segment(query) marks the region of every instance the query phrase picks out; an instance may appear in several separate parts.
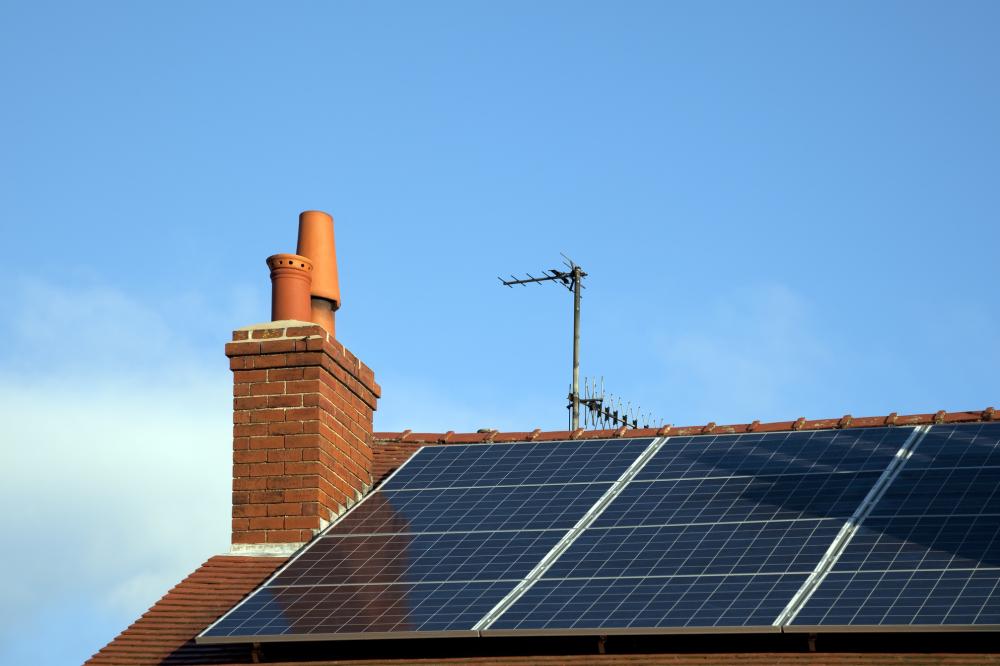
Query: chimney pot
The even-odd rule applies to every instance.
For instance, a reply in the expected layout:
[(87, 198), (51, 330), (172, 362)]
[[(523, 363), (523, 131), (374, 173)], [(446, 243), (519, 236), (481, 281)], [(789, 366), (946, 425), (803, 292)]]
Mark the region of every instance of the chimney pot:
[(297, 250), (298, 254), (310, 258), (314, 266), (311, 289), (311, 321), (324, 327), (329, 333), (334, 334), (334, 312), (339, 308), (341, 303), (334, 234), (334, 222), (332, 216), (322, 211), (303, 211), (299, 217), (299, 225)]
[(312, 262), (306, 257), (294, 254), (275, 254), (266, 259), (272, 283), (272, 321), (290, 320), (311, 321), (312, 312), (310, 295), (313, 267)]

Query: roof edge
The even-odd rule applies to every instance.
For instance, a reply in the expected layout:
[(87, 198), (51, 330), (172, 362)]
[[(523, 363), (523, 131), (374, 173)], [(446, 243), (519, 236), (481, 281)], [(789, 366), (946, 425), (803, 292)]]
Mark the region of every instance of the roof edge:
[(454, 444), (625, 438), (664, 436), (684, 436), (710, 434), (731, 434), (755, 432), (806, 431), (816, 430), (979, 422), (1000, 420), (994, 408), (990, 406), (982, 410), (972, 411), (939, 411), (932, 413), (901, 415), (894, 412), (884, 416), (854, 417), (849, 414), (838, 418), (810, 420), (800, 417), (796, 420), (762, 423), (756, 420), (750, 423), (719, 425), (712, 421), (703, 425), (683, 426), (679, 427), (671, 425), (658, 428), (624, 428), (601, 430), (578, 430), (501, 432), (492, 430), (470, 433), (457, 433), (450, 431), (443, 433), (415, 432), (408, 430), (397, 432), (377, 432), (373, 435), (375, 442), (417, 444)]

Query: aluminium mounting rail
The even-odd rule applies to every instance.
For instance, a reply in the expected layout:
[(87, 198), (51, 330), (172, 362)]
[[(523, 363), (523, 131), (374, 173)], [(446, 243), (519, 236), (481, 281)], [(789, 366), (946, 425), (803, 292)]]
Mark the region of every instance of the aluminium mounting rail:
[(472, 630), (481, 632), (486, 630), (540, 579), (583, 532), (587, 528), (594, 523), (607, 507), (669, 439), (669, 437), (654, 439), (639, 456), (581, 518), (550, 550), (531, 571), (474, 626)]
[(773, 626), (784, 627), (790, 624), (831, 570), (853, 538), (859, 528), (900, 472), (909, 458), (930, 429), (929, 425), (917, 426), (900, 448), (857, 508), (844, 524), (808, 578), (773, 622)]

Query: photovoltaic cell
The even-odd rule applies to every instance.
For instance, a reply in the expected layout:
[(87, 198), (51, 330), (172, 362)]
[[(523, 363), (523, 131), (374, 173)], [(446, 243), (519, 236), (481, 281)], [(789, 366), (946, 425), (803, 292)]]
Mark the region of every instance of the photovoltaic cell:
[(1000, 467), (992, 464), (1000, 459), (1000, 424), (933, 426), (841, 554), (833, 568), (794, 619), (792, 625), (967, 625), (1000, 624), (1000, 603), (995, 598), (1000, 567)]
[(663, 629), (737, 627), (762, 627), (770, 624), (806, 579), (806, 575), (758, 575), (754, 576), (709, 576), (657, 578), (563, 579), (539, 581), (489, 629), (496, 630), (589, 630), (627, 628), (654, 628)]
[(384, 490), (404, 490), (445, 487), (551, 484), (590, 482), (614, 482), (628, 468), (649, 445), (653, 439), (594, 440), (532, 443), (425, 447), (407, 462), (406, 466), (384, 484)]

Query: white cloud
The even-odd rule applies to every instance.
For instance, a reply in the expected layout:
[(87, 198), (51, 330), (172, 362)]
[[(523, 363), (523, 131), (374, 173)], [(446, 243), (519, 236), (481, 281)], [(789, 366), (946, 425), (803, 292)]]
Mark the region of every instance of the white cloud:
[(721, 297), (705, 311), (695, 316), (686, 315), (667, 329), (680, 332), (662, 337), (657, 344), (665, 370), (658, 374), (664, 378), (663, 394), (667, 396), (671, 414), (680, 414), (690, 419), (690, 424), (712, 420), (731, 422), (744, 420), (786, 418), (804, 405), (802, 388), (816, 385), (833, 364), (834, 355), (829, 344), (814, 324), (808, 304), (790, 288), (778, 283), (740, 288)]
[[(16, 644), (32, 637), (41, 618), (58, 614), (59, 607), (88, 600), (88, 611), (123, 619), (122, 629), (203, 560), (228, 548), (231, 450), (231, 390), (220, 338), (209, 365), (192, 342), (161, 312), (108, 287), (69, 289), (36, 282), (28, 283), (5, 326), (9, 330), (0, 362), (0, 436), (6, 456), (0, 495), (5, 510), (0, 542), (9, 575), (0, 602), (0, 644)], [(93, 636), (92, 651), (114, 636)]]

